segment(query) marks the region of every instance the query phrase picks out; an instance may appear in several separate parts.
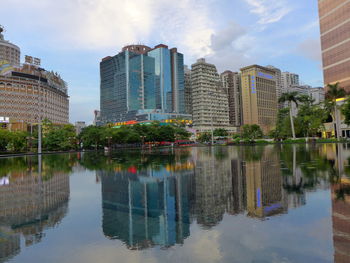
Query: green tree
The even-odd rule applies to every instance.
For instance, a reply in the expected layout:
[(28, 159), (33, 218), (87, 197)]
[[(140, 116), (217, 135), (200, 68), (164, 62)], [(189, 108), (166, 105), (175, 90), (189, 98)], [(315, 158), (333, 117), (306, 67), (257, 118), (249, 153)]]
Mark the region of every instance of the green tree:
[(327, 85), (328, 89), (326, 93), (325, 107), (332, 113), (333, 123), (333, 127), (335, 127), (335, 128), (338, 140), (341, 136), (340, 127), (339, 108), (336, 103), (336, 99), (345, 97), (347, 95), (344, 89), (340, 87), (339, 88), (339, 83), (334, 83), (336, 84), (329, 84)]
[(95, 126), (91, 125), (83, 129), (79, 136), (80, 139), (83, 144), (84, 149), (94, 149), (96, 150), (104, 146), (106, 142), (106, 135), (107, 135), (105, 131), (106, 129), (105, 127)]
[(297, 138), (296, 137), (295, 134), (294, 123), (292, 113), (292, 102), (294, 102), (298, 107), (298, 101), (301, 99), (298, 97), (298, 93), (294, 91), (295, 92), (290, 92), (284, 93), (282, 94), (278, 101), (280, 103), (288, 102), (289, 106), (289, 111), (290, 119), (292, 134), (293, 139)]
[(0, 127), (0, 151), (6, 151), (7, 147), (8, 143), (9, 145), (10, 136), (10, 132), (8, 130), (2, 129)]
[(341, 111), (345, 118), (344, 123), (348, 125), (350, 125), (350, 100), (347, 100), (345, 104), (342, 106)]
[(76, 135), (74, 126), (70, 124), (66, 125), (60, 126), (53, 126), (49, 129), (46, 132), (43, 139), (43, 145), (44, 149), (51, 151), (64, 151), (69, 150), (76, 149)]
[(28, 134), (27, 132), (19, 131), (13, 131), (9, 133), (9, 142), (8, 146), (9, 150), (16, 152), (21, 152), (26, 150), (27, 146), (27, 138)]
[(242, 136), (244, 139), (248, 139), (252, 141), (263, 137), (263, 132), (260, 127), (260, 126), (256, 124), (251, 125), (245, 124), (247, 125), (243, 125), (242, 130)]
[(228, 131), (226, 129), (222, 128), (218, 128), (216, 129), (215, 129), (213, 133), (214, 133), (214, 137), (215, 136), (225, 137), (228, 136)]
[(287, 108), (283, 108), (278, 111), (277, 120), (275, 129), (271, 131), (269, 135), (275, 139), (285, 139), (291, 136), (290, 120), (289, 113), (289, 109)]
[(201, 133), (198, 138), (198, 141), (203, 142), (201, 143), (206, 142), (212, 141), (211, 140), (211, 134), (207, 132), (203, 132), (205, 133)]

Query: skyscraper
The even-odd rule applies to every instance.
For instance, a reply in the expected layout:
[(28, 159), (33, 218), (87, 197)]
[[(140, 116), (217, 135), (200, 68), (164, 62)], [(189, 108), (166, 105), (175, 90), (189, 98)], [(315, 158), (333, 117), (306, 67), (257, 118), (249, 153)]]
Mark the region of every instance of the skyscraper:
[(184, 88), (183, 54), (178, 53), (176, 48), (170, 49), (165, 45), (161, 44), (152, 49), (149, 47), (141, 45), (132, 45), (124, 47), (120, 53), (113, 57), (107, 57), (103, 59), (100, 64), (100, 70), (101, 84), (100, 88), (101, 120), (103, 123), (120, 121), (133, 120), (136, 118), (136, 114), (141, 111), (148, 111), (156, 110), (163, 113), (185, 113)]
[(218, 73), (215, 65), (206, 63), (205, 59), (202, 58), (192, 65), (191, 82), (192, 80), (192, 96), (193, 118), (193, 123), (196, 129), (201, 132), (205, 131), (209, 131), (213, 128), (229, 128), (229, 117), (228, 96), (224, 90)]
[(243, 119), (243, 124), (258, 124), (263, 130), (265, 134), (275, 127), (277, 116), (277, 109), (276, 80), (275, 71), (268, 68), (256, 65), (252, 65), (241, 69), (242, 75), (242, 97)]
[(348, 91), (350, 91), (350, 2), (346, 0), (318, 0), (320, 25), (322, 54), (324, 78), (325, 87), (328, 84), (333, 84), (339, 81), (339, 86), (342, 87)]
[(241, 75), (236, 72), (226, 71), (221, 74), (221, 78), (223, 85), (223, 87), (226, 92), (228, 96), (229, 108), (229, 121), (230, 125), (237, 127), (240, 127), (242, 123), (242, 110), (241, 105), (242, 107), (241, 100), (242, 102), (241, 93)]
[(191, 71), (186, 64), (184, 67), (185, 86), (184, 84), (185, 92), (185, 112), (188, 114), (192, 114), (192, 86), (191, 75)]

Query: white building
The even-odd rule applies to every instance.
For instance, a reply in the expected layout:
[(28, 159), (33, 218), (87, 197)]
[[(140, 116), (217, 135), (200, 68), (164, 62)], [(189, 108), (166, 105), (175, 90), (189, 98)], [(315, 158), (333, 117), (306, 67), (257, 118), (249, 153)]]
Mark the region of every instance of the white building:
[(318, 104), (324, 101), (325, 99), (325, 91), (323, 87), (318, 87), (316, 88), (310, 88), (309, 90), (309, 94), (314, 100), (314, 104)]
[(218, 73), (215, 65), (206, 63), (205, 59), (201, 58), (192, 66), (191, 80), (192, 84), (192, 100), (193, 122), (194, 127), (199, 132), (211, 131), (211, 129), (221, 128), (230, 129), (229, 118), (228, 96), (224, 90)]

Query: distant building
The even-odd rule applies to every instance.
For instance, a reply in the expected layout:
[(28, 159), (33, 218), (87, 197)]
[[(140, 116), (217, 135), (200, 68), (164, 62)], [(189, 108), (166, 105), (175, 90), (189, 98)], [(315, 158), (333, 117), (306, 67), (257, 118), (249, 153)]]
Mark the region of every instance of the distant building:
[(324, 85), (333, 84), (339, 82), (339, 86), (344, 88), (348, 93), (350, 90), (350, 17), (350, 2), (345, 0), (318, 0), (321, 40), (324, 80)]
[(11, 123), (21, 123), (22, 128), (29, 123), (38, 123), (40, 119), (48, 119), (56, 124), (67, 124), (69, 121), (69, 100), (67, 83), (61, 78), (59, 74), (53, 72), (47, 71), (40, 67), (40, 59), (26, 56), (25, 64), (20, 65), (19, 60), (20, 51), (18, 47), (3, 40), (4, 38), (0, 31), (0, 49), (4, 47), (9, 50), (4, 53), (0, 50), (0, 117), (9, 118)]
[(275, 71), (268, 68), (256, 65), (252, 65), (241, 69), (242, 79), (242, 98), (243, 120), (243, 124), (258, 124), (263, 129), (264, 133), (267, 133), (274, 128), (276, 122), (278, 106), (277, 107), (276, 80)]
[(101, 82), (100, 91), (101, 119), (102, 123), (135, 120), (137, 114), (141, 111), (151, 112), (156, 110), (165, 113), (185, 113), (184, 69), (183, 60), (183, 55), (177, 52), (176, 48), (170, 49), (165, 45), (161, 44), (153, 48), (141, 45), (133, 45), (124, 47), (120, 53), (113, 57), (107, 57), (103, 59), (100, 64), (100, 70)]
[(192, 71), (191, 75), (192, 85), (192, 97), (193, 123), (194, 127), (200, 132), (210, 131), (213, 128), (230, 128), (229, 115), (228, 96), (223, 88), (221, 80), (216, 68), (215, 65), (208, 63), (202, 58), (192, 65)]
[[(0, 25), (0, 62), (2, 61), (6, 61), (12, 66), (16, 66), (17, 68), (20, 64), (20, 48), (16, 45), (10, 42), (5, 40), (3, 34), (2, 35), (3, 29)], [(0, 66), (0, 73), (2, 69), (0, 64)]]
[(75, 121), (75, 127), (76, 133), (78, 136), (85, 127), (86, 127), (86, 123), (83, 121), (77, 121), (76, 123)]
[[(282, 95), (282, 94), (287, 92), (287, 88), (284, 84), (284, 79), (282, 79), (282, 74), (281, 70), (273, 66), (267, 66), (267, 67), (275, 72), (276, 80), (276, 89), (277, 101)], [(280, 109), (285, 107), (287, 106), (286, 103), (278, 103), (278, 106)]]
[(314, 88), (310, 88), (309, 90), (309, 94), (312, 98), (314, 100), (314, 104), (318, 104), (324, 101), (325, 99), (325, 92), (323, 87), (318, 87)]
[(240, 127), (242, 123), (242, 109), (241, 86), (241, 78), (240, 74), (236, 72), (226, 71), (221, 74), (221, 78), (223, 85), (223, 87), (226, 92), (228, 96), (229, 108), (229, 121), (230, 125), (237, 127)]
[(191, 70), (185, 64), (184, 68), (185, 86), (185, 112), (188, 114), (192, 114), (192, 89), (191, 74)]
[(284, 88), (284, 90), (288, 89), (291, 86), (296, 86), (300, 85), (299, 79), (299, 75), (294, 73), (286, 72), (282, 72), (281, 75), (282, 84)]
[(101, 114), (102, 113), (98, 110), (94, 110), (94, 116), (93, 125), (96, 126), (100, 120)]

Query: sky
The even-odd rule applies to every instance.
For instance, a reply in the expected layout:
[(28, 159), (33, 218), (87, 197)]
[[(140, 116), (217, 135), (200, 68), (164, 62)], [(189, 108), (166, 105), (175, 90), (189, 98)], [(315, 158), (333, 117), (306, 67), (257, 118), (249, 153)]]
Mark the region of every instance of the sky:
[(22, 62), (27, 54), (42, 59), (42, 67), (59, 73), (69, 86), (70, 106), (70, 122), (81, 121), (92, 122), (94, 109), (99, 109), (99, 63), (103, 57), (119, 54), (122, 47), (128, 44), (144, 44), (152, 47), (160, 43), (177, 48), (185, 57), (185, 64), (190, 65), (203, 56), (208, 62), (216, 65), (219, 73), (227, 70), (238, 71), (242, 67), (254, 64), (275, 66), (282, 70), (299, 74), (302, 83), (316, 87), (323, 86), (323, 81), (317, 4), (317, 0), (153, 0), (0, 0), (0, 24), (6, 28), (5, 38), (21, 48)]

